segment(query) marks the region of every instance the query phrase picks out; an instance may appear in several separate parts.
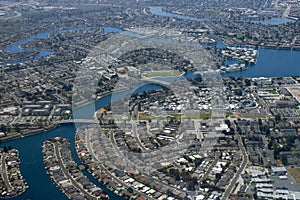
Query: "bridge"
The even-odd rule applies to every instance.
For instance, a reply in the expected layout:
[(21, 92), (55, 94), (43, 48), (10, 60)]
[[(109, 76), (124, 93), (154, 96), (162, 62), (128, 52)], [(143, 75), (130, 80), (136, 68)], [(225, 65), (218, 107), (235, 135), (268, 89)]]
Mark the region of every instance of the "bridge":
[(68, 120), (63, 120), (58, 123), (61, 124), (65, 124), (74, 123), (78, 123), (93, 124), (99, 124), (99, 121), (92, 119), (70, 119)]

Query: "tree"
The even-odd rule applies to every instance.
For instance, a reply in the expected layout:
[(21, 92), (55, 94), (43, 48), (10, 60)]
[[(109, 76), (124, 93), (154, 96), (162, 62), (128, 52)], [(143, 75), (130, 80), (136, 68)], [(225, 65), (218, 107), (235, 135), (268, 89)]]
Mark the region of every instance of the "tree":
[(234, 129), (232, 128), (231, 127), (229, 132), (231, 136), (232, 135), (234, 134)]
[(231, 126), (230, 120), (227, 119), (223, 122), (229, 127)]
[(221, 179), (222, 175), (221, 173), (217, 173), (216, 172), (215, 177), (217, 180)]
[(258, 120), (259, 126), (262, 126), (262, 119), (259, 118)]
[(178, 170), (177, 170), (173, 168), (172, 167), (169, 171), (170, 175), (171, 176), (176, 180), (180, 180), (180, 176)]
[(281, 158), (283, 164), (286, 165), (288, 164), (287, 156), (286, 155), (282, 155)]
[(270, 136), (270, 130), (268, 126), (267, 127), (265, 130), (266, 136)]
[(248, 79), (244, 79), (245, 85), (247, 86), (251, 86), (251, 81)]
[(281, 149), (278, 149), (275, 145), (274, 150), (274, 159), (278, 159), (279, 158), (280, 150)]
[(197, 184), (197, 179), (195, 178), (193, 179), (192, 180), (188, 182), (187, 186), (187, 190), (191, 191), (195, 191), (195, 187), (198, 183)]
[(3, 124), (1, 124), (0, 129), (1, 132), (6, 132), (6, 130), (7, 130), (5, 125)]
[(281, 118), (280, 114), (276, 114), (275, 117), (276, 122), (280, 121), (281, 119)]

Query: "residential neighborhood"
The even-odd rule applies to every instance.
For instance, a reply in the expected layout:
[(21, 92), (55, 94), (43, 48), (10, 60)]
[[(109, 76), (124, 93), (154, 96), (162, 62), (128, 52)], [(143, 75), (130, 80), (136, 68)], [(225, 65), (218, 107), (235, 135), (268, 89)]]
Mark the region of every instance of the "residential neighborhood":
[(271, 200), (277, 199), (300, 200), (300, 22), (300, 0), (120, 0), (1, 0), (0, 6), (0, 199), (12, 199), (51, 200), (55, 199), (148, 200)]

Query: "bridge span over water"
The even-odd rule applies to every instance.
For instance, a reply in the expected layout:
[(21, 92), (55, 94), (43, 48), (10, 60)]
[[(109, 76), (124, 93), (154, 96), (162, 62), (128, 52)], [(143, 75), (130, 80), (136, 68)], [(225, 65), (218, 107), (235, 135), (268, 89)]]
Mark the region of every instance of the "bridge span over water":
[[(66, 119), (68, 120), (63, 120), (58, 123), (61, 124), (65, 124), (76, 123), (93, 124), (99, 124), (99, 121), (94, 119)], [(157, 79), (143, 79), (143, 81), (147, 82), (154, 83), (162, 85), (167, 86), (171, 85), (172, 82), (169, 82)]]

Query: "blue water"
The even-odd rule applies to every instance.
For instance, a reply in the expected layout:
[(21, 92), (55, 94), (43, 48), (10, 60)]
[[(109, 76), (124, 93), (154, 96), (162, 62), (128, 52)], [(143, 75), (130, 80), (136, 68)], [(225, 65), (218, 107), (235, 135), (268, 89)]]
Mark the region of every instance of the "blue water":
[[(259, 48), (259, 55), (258, 59), (257, 64), (251, 66), (246, 70), (239, 72), (233, 72), (222, 74), (223, 77), (227, 77), (231, 76), (238, 77), (262, 77), (260, 76), (269, 77), (296, 76), (300, 76), (300, 51), (283, 50), (279, 50)], [(8, 53), (13, 53), (25, 51), (34, 51), (40, 53), (34, 57), (29, 59), (12, 62), (9, 63), (11, 64), (21, 63), (27, 61), (37, 60), (45, 56), (52, 54), (52, 51), (48, 50), (38, 50), (24, 49), (20, 48), (20, 46), (34, 40), (38, 38), (40, 39), (47, 38), (51, 32), (47, 32), (43, 33), (39, 33), (21, 41), (15, 43), (4, 48), (6, 50), (10, 52)], [(102, 34), (110, 32), (114, 32), (124, 34), (133, 37), (141, 37), (142, 35), (122, 30), (122, 29), (104, 26), (95, 28), (104, 28)], [(178, 43), (178, 42), (171, 39), (164, 38), (150, 37), (146, 37), (145, 39), (157, 42)], [(93, 28), (91, 27), (83, 27), (81, 28), (74, 28), (52, 31), (55, 32), (63, 32), (69, 30), (73, 31), (77, 30)], [(217, 48), (223, 48), (227, 46), (218, 39), (217, 44)], [(161, 10), (161, 8), (152, 7), (150, 9)]]
[(207, 19), (203, 18), (198, 18), (190, 17), (186, 16), (173, 13), (166, 12), (160, 7), (149, 7), (149, 9), (152, 14), (166, 17), (171, 17), (185, 20), (200, 21), (207, 21)]
[(247, 70), (222, 74), (222, 77), (227, 77), (231, 76), (238, 77), (250, 77), (248, 78), (257, 77), (275, 77), (296, 76), (300, 76), (300, 51), (282, 50), (269, 49), (259, 48), (259, 54), (256, 65), (249, 66)]
[(65, 195), (55, 186), (44, 168), (45, 166), (42, 160), (43, 159), (41, 146), (44, 140), (54, 137), (58, 136), (70, 138), (73, 142), (72, 147), (74, 143), (73, 137), (75, 130), (74, 125), (65, 125), (67, 126), (62, 126), (53, 130), (45, 132), (45, 133), (24, 138), (0, 144), (0, 147), (11, 145), (14, 148), (18, 149), (21, 162), (20, 168), (23, 176), (26, 180), (29, 186), (29, 188), (23, 194), (13, 199), (43, 199), (47, 200), (56, 199), (66, 199)]
[(48, 50), (37, 50), (25, 49), (21, 48), (21, 45), (23, 45), (36, 39), (42, 39), (46, 38), (49, 34), (50, 33), (40, 33), (15, 43), (4, 48), (3, 49), (7, 51), (11, 54), (21, 52), (38, 52), (38, 54), (32, 58), (25, 59), (12, 62), (5, 62), (0, 64), (0, 66), (2, 66), (8, 64), (17, 64), (26, 62), (34, 60), (38, 60), (41, 59), (41, 58), (49, 55), (52, 54), (52, 51)]
[[(34, 199), (38, 200), (43, 199), (67, 199), (63, 193), (53, 184), (51, 178), (46, 173), (42, 159), (41, 145), (44, 140), (58, 136), (69, 138), (71, 142), (72, 152), (74, 158), (76, 162), (80, 163), (74, 148), (74, 137), (77, 125), (71, 124), (73, 125), (64, 125), (44, 133), (0, 144), (1, 147), (10, 145), (20, 151), (21, 167), (22, 174), (28, 183), (29, 187), (24, 194), (14, 199)], [(300, 51), (280, 50), (265, 49), (259, 48), (259, 55), (257, 65), (251, 66), (246, 71), (228, 73), (221, 76), (225, 77), (232, 76), (254, 77), (258, 77), (262, 76), (267, 77), (300, 76)], [(19, 42), (12, 44), (4, 49), (12, 53), (23, 51), (36, 51), (40, 53), (36, 56), (28, 60), (37, 60), (52, 53), (50, 50), (33, 50), (20, 48), (19, 46), (38, 38), (47, 38), (50, 32), (37, 34)], [(75, 118), (80, 118), (91, 119), (94, 111), (108, 104), (111, 100), (111, 95), (107, 95), (93, 103), (81, 107), (74, 111)], [(134, 92), (141, 92), (160, 88), (161, 86), (153, 84), (146, 84), (132, 90), (118, 93), (113, 96), (115, 100), (122, 97), (127, 94)], [(104, 27), (104, 33), (109, 32), (118, 32), (129, 35), (133, 37), (139, 37), (140, 35), (121, 30), (121, 29), (109, 27)], [(86, 175), (97, 185), (107, 191), (111, 198), (117, 200), (121, 198), (106, 189), (103, 185), (98, 183), (95, 179), (85, 172)], [(184, 75), (187, 78), (193, 78), (193, 72), (189, 72)], [(218, 41), (217, 47), (222, 48), (226, 46), (220, 41)], [(159, 39), (159, 41), (166, 42), (170, 42), (167, 40)], [(172, 81), (173, 77), (165, 80), (168, 81)], [(15, 61), (20, 63), (26, 61), (25, 59), (21, 61)], [(148, 38), (155, 41), (158, 38)], [(56, 32), (62, 32), (67, 30), (60, 30)], [(77, 29), (68, 29), (72, 31)]]
[[(77, 163), (81, 164), (81, 163), (76, 153), (74, 141), (75, 141), (75, 135), (76, 129), (74, 124), (70, 124), (68, 125), (63, 125), (59, 127), (41, 134), (35, 135), (28, 137), (23, 138), (12, 141), (1, 143), (0, 147), (11, 146), (19, 150), (21, 163), (20, 168), (22, 174), (29, 186), (29, 188), (22, 194), (18, 197), (12, 199), (15, 199), (50, 200), (67, 199), (65, 195), (59, 190), (46, 173), (45, 166), (43, 162), (42, 151), (41, 146), (43, 142), (47, 139), (55, 137), (64, 137), (70, 139), (72, 156)], [(121, 200), (122, 198), (109, 191), (106, 187), (101, 184), (95, 179), (86, 171), (83, 173), (88, 176), (89, 179), (99, 187), (103, 189), (110, 195), (111, 199), (117, 200)], [(107, 105), (110, 101), (110, 94), (104, 98), (98, 100), (96, 103), (97, 106), (102, 106)], [(82, 111), (91, 106), (89, 105), (84, 106), (80, 107), (81, 112)]]
[(61, 30), (57, 30), (50, 32), (45, 32), (36, 34), (29, 37), (25, 39), (12, 44), (2, 49), (7, 51), (11, 54), (21, 52), (38, 52), (38, 54), (32, 58), (25, 59), (12, 62), (5, 62), (0, 64), (0, 66), (3, 66), (9, 64), (17, 64), (24, 63), (30, 61), (38, 60), (44, 57), (51, 55), (53, 52), (50, 50), (30, 49), (25, 48), (21, 48), (21, 46), (36, 39), (46, 39), (50, 34), (51, 33), (55, 32), (56, 33), (62, 33), (66, 31), (75, 31), (84, 29), (99, 28), (103, 28), (103, 31), (100, 33), (103, 34), (110, 32), (122, 32), (122, 30), (118, 28), (109, 27), (105, 26), (102, 26), (98, 27), (91, 27), (71, 28)]
[[(222, 77), (227, 77), (231, 76), (238, 77), (262, 77), (260, 76), (269, 77), (297, 76), (300, 76), (300, 51), (282, 50), (275, 50), (271, 49), (259, 48), (259, 55), (257, 63), (255, 65), (251, 66), (246, 70), (238, 72), (233, 72), (222, 74)], [(161, 16), (172, 17), (185, 20), (200, 21), (211, 20), (203, 18), (203, 19), (185, 16), (167, 12), (160, 7), (150, 7), (150, 13)], [(284, 18), (272, 18), (267, 20), (259, 21), (250, 21), (248, 22), (267, 24), (272, 25), (276, 25), (283, 24), (295, 21), (290, 19)], [(227, 46), (219, 40), (217, 42), (217, 48), (223, 48)], [(230, 64), (237, 63), (237, 61), (228, 60), (226, 64)]]
[[(50, 200), (67, 199), (65, 195), (59, 190), (46, 173), (45, 166), (43, 162), (42, 151), (41, 147), (43, 142), (47, 139), (57, 137), (64, 137), (69, 139), (71, 143), (71, 150), (74, 160), (79, 164), (81, 164), (75, 149), (75, 137), (76, 127), (81, 125), (79, 124), (69, 124), (60, 126), (52, 130), (36, 135), (19, 139), (12, 141), (1, 143), (0, 147), (11, 146), (19, 150), (21, 163), (20, 168), (23, 176), (30, 187), (22, 194), (14, 199)], [(112, 95), (108, 95), (90, 104), (80, 107), (74, 111), (74, 117), (77, 118), (92, 119), (94, 111), (103, 107), (112, 101), (113, 101), (123, 97), (127, 94), (153, 90), (161, 88), (161, 86), (156, 84), (143, 84), (131, 90), (119, 92), (113, 96), (115, 98), (112, 100)], [(83, 173), (94, 183), (108, 193), (112, 200), (120, 200), (123, 199), (113, 193), (95, 179), (86, 171)]]
[[(170, 17), (179, 19), (195, 21), (201, 22), (202, 21), (213, 21), (216, 19), (199, 18), (191, 17), (177, 14), (164, 11), (163, 8), (159, 7), (149, 7), (150, 12), (155, 15), (167, 17)], [(261, 20), (262, 21), (251, 20), (247, 21), (243, 20), (230, 20), (229, 18), (229, 21), (237, 21), (246, 22), (259, 23), (267, 25), (276, 25), (285, 24), (290, 22), (294, 22), (295, 20), (290, 19), (286, 18), (269, 18), (271, 19)]]
[(96, 101), (81, 107), (75, 109), (73, 113), (73, 117), (76, 119), (92, 119), (95, 111), (105, 106), (110, 102), (113, 102), (122, 98), (126, 95), (134, 93), (139, 93), (145, 91), (155, 90), (161, 88), (161, 86), (157, 84), (149, 83), (142, 83), (141, 85), (137, 86), (134, 88), (127, 88), (130, 90), (119, 92), (113, 93), (113, 95), (107, 95)]

